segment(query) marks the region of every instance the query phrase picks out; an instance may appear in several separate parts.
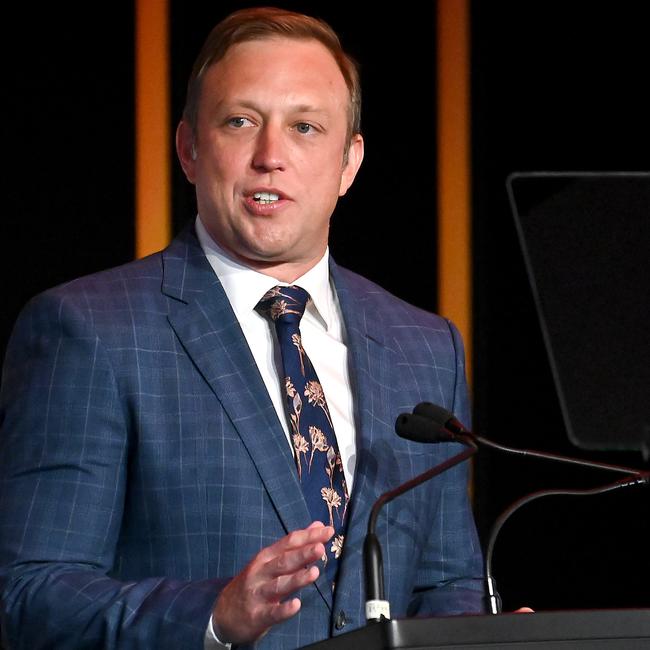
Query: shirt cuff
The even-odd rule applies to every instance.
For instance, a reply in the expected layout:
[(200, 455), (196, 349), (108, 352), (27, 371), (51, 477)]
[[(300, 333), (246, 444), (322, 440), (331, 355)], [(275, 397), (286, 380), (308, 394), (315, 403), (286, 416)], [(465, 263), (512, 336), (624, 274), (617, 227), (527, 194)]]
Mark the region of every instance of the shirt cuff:
[(213, 623), (213, 619), (211, 614), (204, 639), (204, 650), (221, 650), (226, 649), (230, 650), (232, 645), (231, 643), (224, 643), (220, 641), (216, 634), (214, 630)]

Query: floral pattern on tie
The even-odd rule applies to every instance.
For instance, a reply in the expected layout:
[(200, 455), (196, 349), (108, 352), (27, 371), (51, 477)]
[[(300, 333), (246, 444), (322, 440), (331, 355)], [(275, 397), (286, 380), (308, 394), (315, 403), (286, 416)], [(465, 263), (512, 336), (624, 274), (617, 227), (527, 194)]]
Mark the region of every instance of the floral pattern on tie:
[(349, 496), (331, 417), (323, 388), (304, 348), (298, 325), (310, 298), (307, 292), (296, 286), (284, 287), (276, 286), (267, 292), (258, 305), (258, 310), (269, 317), (275, 325), (285, 373), (284, 389), (292, 443), (298, 476), (308, 505), (313, 518), (334, 527), (335, 534), (323, 559), (330, 578), (333, 584), (336, 568), (336, 561), (340, 558), (344, 544), (344, 528)]

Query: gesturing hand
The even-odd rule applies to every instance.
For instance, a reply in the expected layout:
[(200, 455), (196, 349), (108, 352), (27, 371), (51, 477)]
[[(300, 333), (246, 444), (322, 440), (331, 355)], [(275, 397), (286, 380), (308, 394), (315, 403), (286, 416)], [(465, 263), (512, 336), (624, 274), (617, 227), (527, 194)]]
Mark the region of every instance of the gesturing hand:
[(319, 575), (319, 568), (311, 563), (321, 559), (325, 552), (325, 543), (334, 535), (334, 529), (319, 522), (313, 522), (308, 528), (294, 531), (259, 552), (243, 570), (228, 583), (217, 600), (213, 613), (213, 625), (217, 635), (222, 642), (239, 643), (248, 643), (259, 639), (274, 625), (290, 618), (299, 611), (302, 602), (296, 597), (286, 600), (291, 594), (315, 581)]

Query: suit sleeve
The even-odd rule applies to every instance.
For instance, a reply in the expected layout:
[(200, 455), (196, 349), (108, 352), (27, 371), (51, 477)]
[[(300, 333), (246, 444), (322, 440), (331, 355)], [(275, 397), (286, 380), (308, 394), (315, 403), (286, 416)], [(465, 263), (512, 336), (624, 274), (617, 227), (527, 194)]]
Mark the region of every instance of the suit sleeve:
[[(409, 616), (454, 615), (485, 612), (482, 555), (468, 493), (469, 461), (465, 462), (445, 472), (436, 520), (432, 523), (429, 542), (420, 559), (414, 594), (408, 610)], [(454, 350), (456, 369), (454, 392), (450, 399), (452, 412), (467, 427), (471, 427), (469, 400), (465, 374), (464, 349), (461, 337), (453, 323), (449, 322), (450, 337)], [(460, 446), (451, 445), (447, 456), (452, 456), (461, 450)]]
[(0, 576), (2, 631), (5, 647), (12, 649), (118, 648), (124, 650), (147, 647), (156, 649), (201, 648), (213, 604), (224, 583), (215, 580), (187, 581), (155, 577), (125, 583), (111, 578), (127, 486), (132, 415), (127, 410), (106, 351), (85, 312), (56, 294), (43, 294), (28, 305), (18, 319), (6, 355), (0, 398)]

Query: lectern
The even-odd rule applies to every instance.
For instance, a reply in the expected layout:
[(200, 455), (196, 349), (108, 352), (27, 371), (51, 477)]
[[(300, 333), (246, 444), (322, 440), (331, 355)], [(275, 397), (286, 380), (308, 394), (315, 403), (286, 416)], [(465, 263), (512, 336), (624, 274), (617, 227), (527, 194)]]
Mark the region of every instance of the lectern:
[(619, 610), (590, 610), (512, 614), (464, 616), (392, 620), (369, 624), (364, 627), (328, 640), (306, 646), (310, 650), (426, 650), (430, 649), (483, 650), (645, 650), (650, 649), (650, 609), (623, 609)]

